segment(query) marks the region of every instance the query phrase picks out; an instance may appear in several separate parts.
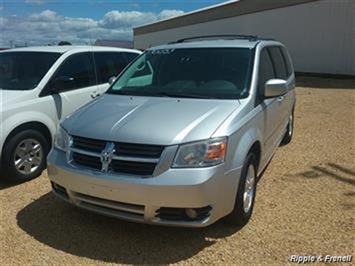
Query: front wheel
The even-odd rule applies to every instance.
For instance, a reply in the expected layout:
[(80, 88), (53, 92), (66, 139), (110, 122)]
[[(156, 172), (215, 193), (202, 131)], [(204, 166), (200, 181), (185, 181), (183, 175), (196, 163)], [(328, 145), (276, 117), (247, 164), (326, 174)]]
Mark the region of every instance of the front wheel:
[(2, 165), (1, 166), (4, 177), (10, 180), (19, 181), (26, 181), (39, 176), (46, 167), (46, 157), (49, 150), (49, 145), (47, 140), (41, 133), (36, 130), (29, 129), (20, 132), (11, 137), (5, 144), (3, 151)]
[(243, 166), (236, 197), (235, 201), (235, 205), (233, 210), (226, 218), (230, 224), (242, 227), (248, 222), (252, 214), (254, 203), (255, 196), (256, 192), (257, 170), (256, 157), (253, 153), (249, 153), (247, 157)]

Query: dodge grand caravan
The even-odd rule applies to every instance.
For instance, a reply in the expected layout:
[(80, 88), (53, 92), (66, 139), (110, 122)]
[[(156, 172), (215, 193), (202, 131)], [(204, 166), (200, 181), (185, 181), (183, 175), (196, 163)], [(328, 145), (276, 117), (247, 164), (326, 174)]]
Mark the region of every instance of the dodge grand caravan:
[(109, 78), (118, 75), (121, 70), (141, 52), (134, 50), (104, 47), (76, 46), (44, 46), (13, 49), (0, 52), (0, 175), (16, 180), (26, 180), (39, 176), (46, 165), (46, 156), (51, 146), (59, 121), (83, 105), (102, 94), (109, 88)]
[(241, 226), (247, 223), (252, 213), (256, 190), (256, 180), (271, 159), (277, 147), (289, 143), (293, 133), (293, 112), (295, 104), (295, 77), (289, 54), (281, 43), (250, 36), (219, 36), (215, 38), (207, 36), (187, 39), (148, 49), (127, 68), (103, 96), (77, 111), (63, 121), (57, 133), (55, 144), (48, 157), (48, 171), (53, 190), (58, 197), (79, 207), (99, 213), (127, 220), (154, 224), (193, 227), (207, 226), (224, 217), (235, 225)]

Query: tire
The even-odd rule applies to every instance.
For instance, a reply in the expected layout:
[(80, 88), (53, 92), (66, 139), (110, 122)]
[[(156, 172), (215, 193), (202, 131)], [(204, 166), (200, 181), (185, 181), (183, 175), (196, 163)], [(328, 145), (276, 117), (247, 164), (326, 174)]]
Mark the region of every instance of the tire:
[[(247, 156), (243, 166), (240, 179), (236, 197), (233, 211), (229, 214), (226, 218), (227, 223), (235, 226), (242, 227), (247, 224), (252, 214), (254, 203), (256, 191), (257, 175), (257, 166), (256, 157), (253, 153), (249, 153)], [(246, 190), (246, 184), (247, 180), (251, 180), (246, 176), (251, 175), (249, 174), (253, 175), (253, 181), (251, 185), (252, 189), (252, 194), (250, 198), (251, 203), (245, 204), (248, 202), (244, 200), (245, 193), (249, 190)]]
[(46, 167), (46, 157), (49, 151), (50, 146), (43, 134), (36, 130), (29, 129), (19, 132), (12, 136), (6, 142), (3, 149), (1, 165), (1, 177), (5, 178), (11, 181), (21, 182), (30, 180), (39, 176)]
[(284, 146), (290, 143), (292, 140), (294, 129), (294, 113), (292, 110), (291, 116), (290, 114), (288, 125), (287, 125), (285, 134), (280, 144), (280, 146)]

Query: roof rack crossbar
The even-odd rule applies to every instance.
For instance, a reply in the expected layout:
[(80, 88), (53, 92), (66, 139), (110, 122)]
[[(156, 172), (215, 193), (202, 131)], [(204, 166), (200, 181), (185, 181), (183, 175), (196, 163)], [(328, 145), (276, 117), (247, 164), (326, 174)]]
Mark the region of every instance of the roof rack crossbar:
[(198, 39), (207, 39), (211, 38), (220, 39), (243, 39), (251, 41), (255, 41), (258, 40), (258, 36), (254, 35), (241, 35), (226, 34), (222, 35), (206, 35), (190, 37), (180, 39), (171, 43), (182, 43), (186, 41)]

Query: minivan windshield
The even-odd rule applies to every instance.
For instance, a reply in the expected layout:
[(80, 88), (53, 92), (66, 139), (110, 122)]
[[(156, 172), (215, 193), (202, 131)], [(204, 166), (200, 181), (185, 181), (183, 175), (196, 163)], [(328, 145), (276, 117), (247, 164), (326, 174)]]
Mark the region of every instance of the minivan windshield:
[(60, 57), (61, 53), (45, 52), (4, 52), (0, 54), (0, 90), (30, 90), (35, 88), (56, 60)]
[(176, 49), (164, 49), (148, 50), (132, 63), (122, 74), (107, 92), (111, 94), (134, 95), (166, 97), (202, 98), (217, 99), (238, 99), (247, 97), (249, 92), (249, 83), (251, 72), (253, 50), (246, 48), (180, 48)]

